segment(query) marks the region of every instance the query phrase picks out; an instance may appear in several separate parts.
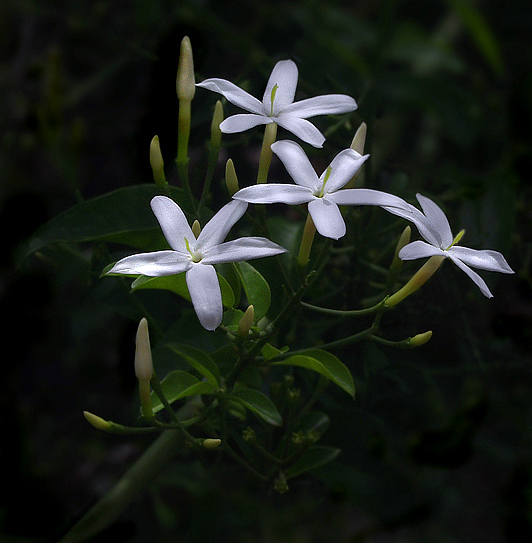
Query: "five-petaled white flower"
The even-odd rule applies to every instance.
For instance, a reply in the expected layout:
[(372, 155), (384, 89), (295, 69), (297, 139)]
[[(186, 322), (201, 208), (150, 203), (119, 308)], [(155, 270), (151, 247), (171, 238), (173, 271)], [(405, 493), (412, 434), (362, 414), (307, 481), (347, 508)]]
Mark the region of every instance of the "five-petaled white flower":
[(210, 331), (216, 329), (222, 321), (223, 311), (221, 292), (217, 274), (213, 264), (242, 261), (274, 255), (286, 252), (284, 248), (265, 238), (257, 237), (246, 237), (227, 242), (223, 242), (230, 229), (245, 213), (247, 206), (244, 202), (232, 201), (219, 210), (204, 227), (197, 238), (190, 227), (184, 213), (174, 201), (164, 196), (155, 196), (151, 202), (151, 206), (171, 249), (128, 256), (117, 262), (108, 273), (113, 274), (140, 274), (153, 277), (172, 275), (186, 272), (186, 282), (195, 311), (203, 327)]
[(308, 203), (308, 209), (317, 230), (323, 236), (337, 240), (346, 234), (346, 226), (338, 205), (364, 205), (381, 206), (393, 214), (396, 208), (408, 209), (409, 204), (400, 198), (383, 192), (371, 189), (342, 189), (358, 171), (369, 155), (361, 155), (352, 149), (342, 150), (319, 178), (306, 154), (299, 144), (290, 140), (283, 140), (272, 144), (271, 149), (280, 159), (296, 184), (284, 184), (276, 183), (259, 184), (244, 188), (233, 195), (234, 199), (256, 204), (282, 203), (293, 205)]
[(234, 84), (224, 79), (214, 78), (207, 79), (196, 85), (222, 94), (228, 101), (251, 113), (234, 115), (224, 120), (220, 125), (221, 132), (232, 133), (241, 132), (262, 124), (268, 124), (274, 122), (295, 135), (305, 142), (317, 147), (322, 147), (325, 138), (317, 128), (306, 119), (319, 115), (347, 113), (356, 109), (357, 105), (354, 99), (346, 95), (333, 94), (314, 97), (294, 102), (295, 93), (298, 79), (298, 70), (296, 64), (290, 60), (284, 60), (277, 63), (273, 69), (266, 87), (262, 102)]
[(417, 194), (417, 198), (422, 208), (423, 213), (413, 206), (402, 216), (412, 221), (418, 229), (421, 235), (426, 241), (417, 240), (400, 249), (399, 256), (402, 260), (411, 260), (433, 256), (443, 256), (449, 258), (472, 279), (486, 297), (493, 296), (484, 280), (475, 272), (469, 266), (481, 269), (505, 273), (514, 273), (501, 253), (490, 250), (477, 250), (457, 245), (465, 232), (463, 229), (454, 239), (446, 216), (440, 207), (427, 197)]

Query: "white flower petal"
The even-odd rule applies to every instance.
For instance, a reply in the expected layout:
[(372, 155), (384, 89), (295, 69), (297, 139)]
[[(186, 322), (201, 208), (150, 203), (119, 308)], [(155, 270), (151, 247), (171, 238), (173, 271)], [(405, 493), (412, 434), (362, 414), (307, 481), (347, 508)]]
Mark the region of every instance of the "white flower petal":
[(496, 251), (488, 250), (477, 250), (460, 246), (453, 246), (448, 251), (452, 256), (457, 258), (470, 266), (481, 269), (505, 273), (514, 273), (501, 253)]
[(429, 227), (435, 237), (440, 240), (440, 247), (444, 249), (448, 248), (453, 242), (453, 236), (447, 217), (441, 208), (434, 202), (428, 198), (420, 194), (415, 194), (427, 219)]
[(172, 275), (178, 274), (188, 270), (191, 264), (189, 255), (182, 254), (176, 251), (167, 250), (133, 255), (123, 258), (114, 265), (112, 269), (107, 272), (109, 274), (117, 273), (122, 274), (139, 274), (152, 277)]
[(256, 204), (263, 204), (282, 203), (290, 205), (297, 205), (310, 202), (314, 197), (310, 189), (296, 185), (270, 183), (272, 184), (259, 184), (244, 188), (233, 195), (234, 199)]
[(266, 112), (271, 113), (271, 104), (272, 88), (276, 85), (273, 114), (276, 115), (293, 102), (296, 90), (298, 79), (298, 70), (296, 65), (291, 59), (277, 62), (272, 71), (263, 96), (263, 104)]
[(388, 207), (401, 209), (407, 214), (408, 207), (411, 207), (407, 202), (396, 196), (380, 191), (372, 189), (343, 189), (328, 195), (328, 198), (334, 201), (339, 205), (363, 205), (380, 206), (387, 209)]
[(151, 207), (171, 248), (176, 251), (187, 252), (185, 238), (192, 244), (196, 239), (181, 208), (172, 199), (165, 196), (156, 196), (151, 201)]
[(271, 150), (277, 155), (296, 184), (307, 187), (313, 191), (317, 189), (321, 188), (321, 183), (316, 173), (305, 152), (299, 144), (290, 140), (280, 140), (271, 145)]
[(338, 114), (354, 111), (357, 107), (356, 101), (347, 95), (333, 94), (309, 98), (293, 103), (283, 110), (283, 113), (294, 115), (301, 118), (308, 118), (319, 115)]
[(196, 248), (202, 251), (219, 244), (223, 241), (232, 227), (244, 214), (247, 208), (247, 203), (242, 201), (232, 200), (217, 212), (206, 225), (202, 228), (196, 244)]
[(486, 283), (476, 272), (471, 269), (463, 262), (458, 258), (450, 254), (451, 260), (463, 271), (467, 274), (480, 289), (483, 294), (488, 298), (492, 298), (493, 296)]
[(221, 94), (230, 102), (239, 107), (247, 111), (261, 115), (263, 114), (263, 104), (256, 98), (236, 85), (225, 79), (211, 78), (196, 85)]
[(221, 291), (216, 271), (213, 266), (199, 263), (193, 264), (186, 274), (186, 281), (187, 285), (195, 311), (202, 326), (208, 330), (215, 330), (221, 323), (223, 316), (223, 311)]
[[(369, 158), (369, 154), (363, 156), (352, 149), (345, 149), (335, 156), (330, 165), (330, 175), (326, 183), (325, 188), (325, 193), (334, 193), (348, 183), (359, 170), (363, 163)], [(326, 172), (324, 172), (320, 178), (320, 183), (325, 178)]]
[(244, 237), (215, 246), (204, 253), (203, 263), (209, 264), (228, 263), (248, 260), (270, 256), (286, 252), (286, 249), (275, 243), (265, 238), (259, 237)]
[(335, 202), (325, 198), (316, 198), (309, 203), (308, 210), (311, 215), (312, 219), (317, 230), (322, 236), (334, 239), (338, 239), (344, 236), (346, 232), (346, 226), (340, 211)]
[(245, 131), (259, 125), (266, 124), (273, 122), (269, 117), (262, 115), (255, 114), (249, 113), (251, 114), (239, 114), (231, 116), (224, 120), (220, 125), (220, 129), (222, 133), (237, 133)]
[(398, 256), (402, 260), (414, 260), (434, 256), (443, 256), (447, 257), (449, 256), (446, 252), (439, 248), (420, 240), (418, 240), (404, 246), (399, 252)]
[(317, 148), (322, 148), (325, 138), (321, 133), (310, 121), (291, 115), (282, 113), (275, 120), (278, 125), (295, 135), (303, 141)]

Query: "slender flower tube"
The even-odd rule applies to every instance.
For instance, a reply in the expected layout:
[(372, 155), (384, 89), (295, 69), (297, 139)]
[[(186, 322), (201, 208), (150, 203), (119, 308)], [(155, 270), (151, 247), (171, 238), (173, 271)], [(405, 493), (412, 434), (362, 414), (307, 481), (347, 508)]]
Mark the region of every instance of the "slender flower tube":
[(118, 261), (107, 274), (139, 274), (152, 277), (173, 275), (186, 272), (186, 282), (195, 311), (202, 326), (208, 330), (215, 330), (222, 321), (223, 311), (221, 292), (214, 264), (242, 261), (284, 253), (287, 250), (263, 237), (246, 237), (227, 242), (223, 242), (230, 229), (245, 213), (247, 206), (244, 202), (232, 201), (224, 206), (202, 229), (197, 238), (181, 209), (171, 198), (156, 195), (151, 202), (151, 206), (171, 249), (128, 256)]
[(465, 232), (464, 229), (454, 238), (447, 217), (439, 206), (427, 197), (417, 194), (416, 196), (422, 208), (423, 212), (413, 207), (403, 215), (415, 224), (425, 241), (418, 240), (408, 244), (400, 250), (399, 257), (403, 260), (411, 260), (434, 256), (442, 256), (450, 259), (463, 271), (468, 275), (486, 297), (491, 298), (493, 295), (484, 280), (474, 271), (470, 267), (510, 274), (514, 272), (510, 267), (504, 257), (500, 252), (489, 250), (477, 250), (457, 245)]
[(336, 156), (323, 174), (319, 178), (300, 144), (284, 139), (271, 145), (272, 150), (280, 159), (296, 184), (281, 184), (277, 183), (256, 185), (244, 188), (233, 195), (234, 199), (256, 204), (281, 203), (292, 205), (308, 203), (308, 209), (317, 230), (322, 236), (337, 240), (346, 234), (346, 226), (338, 205), (368, 205), (381, 206), (393, 214), (396, 207), (403, 209), (405, 215), (410, 205), (400, 198), (380, 191), (369, 189), (341, 189), (349, 182), (370, 155), (363, 156), (353, 149), (343, 150)]
[(354, 111), (357, 107), (355, 100), (347, 95), (334, 94), (315, 97), (295, 102), (294, 100), (298, 79), (298, 70), (296, 65), (291, 59), (277, 62), (269, 78), (262, 102), (234, 84), (224, 79), (215, 78), (207, 79), (196, 85), (221, 94), (231, 103), (249, 112), (244, 114), (237, 114), (226, 119), (221, 123), (220, 128), (224, 133), (235, 133), (244, 131), (259, 125), (275, 123), (298, 137), (303, 141), (315, 147), (322, 147), (325, 139), (319, 130), (307, 119), (319, 115), (338, 114)]

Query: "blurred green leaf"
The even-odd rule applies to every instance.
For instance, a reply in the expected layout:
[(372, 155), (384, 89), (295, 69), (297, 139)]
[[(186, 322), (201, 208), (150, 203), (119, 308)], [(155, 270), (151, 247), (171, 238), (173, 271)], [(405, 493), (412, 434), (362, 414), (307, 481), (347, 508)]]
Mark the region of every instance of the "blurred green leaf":
[[(79, 242), (102, 240), (115, 242), (137, 247), (144, 247), (150, 244), (151, 249), (166, 247), (160, 228), (150, 206), (151, 199), (160, 193), (155, 185), (136, 185), (119, 189), (77, 204), (52, 219), (40, 228), (30, 240), (24, 253), (24, 257), (52, 243)], [(182, 189), (172, 188), (172, 197), (181, 205), (184, 200)], [(151, 247), (156, 241), (158, 246)]]
[[(182, 398), (199, 394), (207, 394), (212, 392), (213, 388), (212, 384), (206, 381), (201, 381), (193, 375), (187, 372), (180, 370), (173, 370), (161, 381), (161, 385), (164, 395), (170, 404)], [(151, 395), (152, 407), (155, 414), (165, 408), (156, 393), (152, 391)]]
[(270, 424), (276, 426), (280, 426), (282, 423), (282, 417), (274, 404), (267, 396), (258, 390), (242, 387), (240, 388), (235, 388), (230, 395), (230, 398), (251, 411)]
[(334, 460), (340, 453), (342, 449), (324, 446), (313, 446), (308, 449), (285, 473), (287, 479), (292, 478), (328, 463)]
[(329, 426), (330, 422), (329, 416), (324, 413), (315, 411), (310, 411), (303, 416), (298, 426), (298, 430), (304, 431), (306, 432), (310, 431), (319, 433), (321, 437), (323, 435)]
[(181, 356), (213, 386), (217, 388), (219, 387), (220, 375), (219, 369), (211, 357), (203, 351), (191, 346), (179, 344), (171, 344), (167, 346), (174, 352)]
[(291, 365), (306, 368), (317, 372), (329, 379), (353, 397), (356, 393), (352, 376), (348, 368), (335, 356), (325, 351), (316, 349), (314, 350), (305, 351), (305, 354), (295, 355), (283, 360), (273, 363), (273, 365)]
[(284, 347), (280, 350), (268, 343), (266, 343), (261, 350), (261, 352), (265, 359), (267, 361), (288, 351), (290, 347), (286, 346)]
[(271, 292), (268, 283), (264, 278), (253, 266), (246, 262), (236, 262), (235, 267), (240, 278), (249, 304), (254, 306), (255, 314), (255, 321), (257, 322), (266, 315), (271, 303)]

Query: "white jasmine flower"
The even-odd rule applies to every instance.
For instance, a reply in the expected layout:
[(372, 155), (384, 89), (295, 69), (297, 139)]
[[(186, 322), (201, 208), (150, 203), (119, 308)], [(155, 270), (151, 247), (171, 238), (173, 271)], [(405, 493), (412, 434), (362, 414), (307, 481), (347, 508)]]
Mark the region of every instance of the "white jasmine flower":
[(266, 87), (262, 102), (234, 84), (224, 79), (210, 78), (196, 85), (222, 94), (228, 101), (250, 113), (234, 115), (224, 120), (219, 127), (223, 133), (232, 133), (241, 132), (262, 124), (268, 124), (274, 122), (295, 135), (305, 142), (317, 147), (322, 147), (325, 138), (317, 128), (307, 119), (318, 115), (337, 114), (349, 112), (356, 109), (357, 105), (354, 99), (346, 95), (333, 94), (320, 96), (294, 102), (295, 93), (298, 79), (298, 70), (296, 64), (290, 60), (284, 60), (277, 63), (273, 69)]
[(213, 264), (242, 261), (284, 253), (285, 249), (265, 238), (257, 237), (246, 237), (227, 242), (223, 242), (230, 229), (245, 213), (247, 206), (244, 202), (232, 201), (215, 214), (196, 237), (180, 207), (170, 198), (163, 196), (155, 196), (151, 202), (151, 206), (171, 249), (128, 256), (117, 262), (108, 274), (140, 274), (153, 277), (171, 275), (186, 272), (186, 282), (195, 311), (203, 327), (210, 331), (216, 329), (222, 321), (223, 311), (221, 292), (217, 275)]
[(481, 269), (505, 273), (514, 273), (501, 253), (490, 250), (477, 250), (457, 245), (465, 232), (464, 229), (454, 238), (447, 218), (439, 206), (427, 197), (417, 194), (416, 196), (422, 208), (423, 214), (411, 205), (411, 211), (401, 215), (411, 220), (417, 227), (425, 241), (417, 240), (400, 249), (399, 256), (402, 260), (411, 260), (438, 255), (449, 258), (471, 278), (485, 296), (490, 298), (493, 296), (485, 282), (470, 266)]
[(342, 150), (319, 178), (306, 154), (299, 144), (289, 140), (283, 140), (272, 144), (271, 149), (280, 159), (296, 184), (260, 184), (244, 188), (233, 195), (234, 199), (256, 204), (281, 203), (292, 205), (308, 203), (308, 209), (317, 230), (323, 236), (337, 240), (346, 234), (346, 226), (338, 205), (372, 205), (381, 206), (393, 214), (396, 206), (408, 209), (409, 204), (400, 198), (380, 191), (369, 189), (342, 189), (358, 171), (369, 155), (362, 155), (352, 149)]

